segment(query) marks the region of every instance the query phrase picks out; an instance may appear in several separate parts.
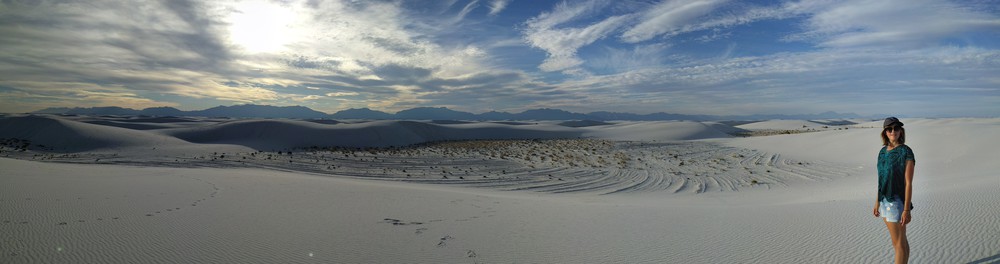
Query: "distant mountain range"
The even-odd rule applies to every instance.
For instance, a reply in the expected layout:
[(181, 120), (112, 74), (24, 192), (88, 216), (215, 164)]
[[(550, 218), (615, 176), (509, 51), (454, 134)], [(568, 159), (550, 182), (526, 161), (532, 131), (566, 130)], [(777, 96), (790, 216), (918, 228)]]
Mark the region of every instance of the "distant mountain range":
[(156, 116), (190, 116), (244, 118), (283, 118), (306, 119), (380, 119), (403, 120), (479, 120), (483, 121), (518, 120), (592, 120), (601, 121), (620, 120), (641, 121), (674, 120), (707, 121), (791, 119), (803, 120), (873, 118), (878, 117), (865, 117), (851, 113), (826, 112), (817, 114), (779, 115), (690, 115), (665, 113), (639, 114), (601, 111), (584, 114), (549, 108), (528, 110), (520, 113), (513, 113), (492, 111), (479, 114), (452, 110), (444, 107), (421, 107), (400, 111), (394, 114), (364, 108), (343, 110), (332, 114), (328, 114), (301, 106), (277, 106), (244, 104), (246, 105), (221, 106), (195, 111), (184, 111), (170, 107), (156, 107), (139, 110), (117, 107), (65, 108), (48, 108), (32, 113), (53, 114), (97, 115), (133, 115)]

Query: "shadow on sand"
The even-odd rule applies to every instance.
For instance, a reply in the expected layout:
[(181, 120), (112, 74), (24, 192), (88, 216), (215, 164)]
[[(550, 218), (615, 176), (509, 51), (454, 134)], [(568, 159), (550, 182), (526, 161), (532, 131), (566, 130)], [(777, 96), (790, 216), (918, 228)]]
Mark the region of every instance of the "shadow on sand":
[(976, 260), (968, 263), (969, 264), (996, 264), (1000, 263), (1000, 254), (996, 254), (996, 255), (991, 256)]

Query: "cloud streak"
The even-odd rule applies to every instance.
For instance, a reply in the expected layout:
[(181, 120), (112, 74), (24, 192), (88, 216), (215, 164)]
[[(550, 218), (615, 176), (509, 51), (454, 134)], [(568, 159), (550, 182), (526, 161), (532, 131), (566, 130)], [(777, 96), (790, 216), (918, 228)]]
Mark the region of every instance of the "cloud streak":
[(876, 2), (858, 1), (839, 1), (833, 2), (805, 1), (796, 5), (788, 5), (789, 9), (811, 14), (805, 25), (805, 32), (789, 36), (790, 40), (814, 40), (824, 47), (842, 48), (887, 45), (904, 48), (916, 48), (940, 45), (943, 39), (958, 37), (972, 32), (993, 31), (1000, 30), (1000, 21), (995, 14), (985, 13), (944, 1), (919, 0), (921, 1), (880, 1)]
[(621, 35), (621, 39), (626, 42), (633, 43), (649, 40), (657, 36), (674, 34), (686, 25), (691, 24), (692, 21), (708, 13), (722, 3), (722, 1), (716, 0), (684, 1), (676, 0), (674, 1), (665, 1), (646, 12), (642, 14), (641, 21), (630, 28)]
[(551, 13), (544, 13), (531, 19), (526, 22), (525, 40), (531, 45), (546, 51), (549, 55), (538, 68), (546, 72), (567, 70), (580, 65), (584, 62), (576, 56), (577, 50), (607, 36), (618, 29), (628, 21), (629, 16), (613, 16), (583, 27), (566, 27), (556, 28), (560, 25), (583, 18), (608, 5), (607, 1), (592, 0), (581, 4), (572, 6), (563, 1)]
[(510, 0), (495, 0), (491, 1), (489, 7), (490, 10), (488, 15), (495, 16), (497, 15), (505, 9), (510, 2)]
[[(692, 66), (637, 70), (619, 74), (600, 76), (563, 84), (576, 90), (611, 91), (622, 94), (637, 95), (646, 99), (658, 98), (682, 108), (701, 109), (698, 113), (722, 114), (760, 109), (765, 105), (775, 113), (794, 111), (821, 112), (831, 108), (843, 108), (866, 113), (883, 113), (897, 111), (928, 116), (959, 115), (960, 112), (943, 113), (932, 110), (941, 100), (934, 97), (943, 95), (969, 102), (990, 100), (976, 97), (1000, 95), (997, 80), (988, 73), (996, 69), (1000, 51), (962, 48), (951, 48), (943, 50), (926, 49), (892, 53), (874, 50), (843, 53), (836, 51), (779, 54), (766, 56), (733, 58), (720, 61), (692, 62)], [(613, 97), (593, 96), (590, 103), (612, 108), (633, 105), (632, 101)], [(712, 109), (698, 108), (697, 104), (713, 104)], [(941, 91), (935, 94), (927, 91)], [(689, 101), (683, 98), (695, 98)]]

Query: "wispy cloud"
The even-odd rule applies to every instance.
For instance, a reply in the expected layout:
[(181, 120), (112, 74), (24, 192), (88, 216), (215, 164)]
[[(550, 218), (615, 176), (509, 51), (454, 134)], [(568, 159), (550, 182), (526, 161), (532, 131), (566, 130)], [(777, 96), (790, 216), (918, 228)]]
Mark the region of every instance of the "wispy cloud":
[(915, 48), (941, 45), (942, 39), (960, 37), (971, 32), (992, 31), (1000, 31), (1000, 18), (995, 14), (986, 13), (945, 1), (919, 0), (921, 1), (805, 1), (787, 7), (811, 14), (805, 25), (805, 32), (788, 36), (788, 40), (798, 40), (815, 41), (822, 47), (865, 47), (886, 45), (903, 48)]
[(75, 82), (11, 82), (5, 81), (1, 85), (7, 87), (18, 87), (0, 91), (0, 101), (4, 102), (4, 106), (0, 106), (0, 110), (7, 110), (11, 112), (22, 112), (12, 109), (39, 109), (52, 106), (52, 102), (60, 102), (65, 103), (69, 106), (118, 106), (139, 109), (158, 106), (176, 106), (180, 104), (168, 102), (160, 102), (142, 97), (126, 87), (118, 86), (101, 86), (89, 83)]
[(505, 9), (507, 6), (511, 1), (512, 0), (494, 0), (490, 2), (489, 7), (490, 10), (488, 15), (495, 16)]
[[(731, 34), (718, 30), (766, 19), (781, 19), (796, 15), (781, 6), (756, 6), (748, 5), (726, 6), (726, 1), (718, 0), (701, 0), (699, 1), (666, 1), (631, 12), (604, 18), (598, 22), (584, 26), (559, 26), (590, 18), (596, 11), (607, 7), (611, 3), (600, 1), (590, 1), (573, 5), (564, 2), (556, 6), (551, 12), (543, 13), (527, 21), (527, 28), (524, 32), (524, 38), (531, 46), (547, 51), (548, 57), (538, 67), (544, 71), (580, 72), (575, 67), (582, 65), (586, 62), (575, 54), (579, 49), (620, 32), (617, 39), (624, 43), (634, 44), (653, 40), (658, 37), (670, 37), (685, 33), (707, 30), (715, 30), (696, 39), (704, 42), (711, 41)], [(714, 10), (727, 9), (726, 13), (710, 15)], [(656, 46), (669, 45), (669, 40)]]
[(544, 12), (535, 17), (529, 19), (527, 23), (530, 28), (546, 29), (553, 28), (559, 25), (579, 19), (596, 13), (609, 4), (608, 0), (589, 0), (578, 4), (572, 5), (564, 1), (557, 4), (551, 12)]
[[(655, 110), (657, 106), (651, 103), (641, 106), (626, 96), (600, 96), (608, 91), (673, 105), (679, 109), (698, 109), (699, 113), (723, 114), (744, 111), (761, 111), (762, 105), (769, 105), (772, 113), (789, 112), (794, 110), (812, 112), (840, 109), (863, 113), (884, 113), (886, 109), (927, 116), (957, 115), (961, 112), (933, 112), (941, 94), (926, 91), (938, 89), (950, 98), (964, 100), (975, 105), (980, 105), (1000, 93), (997, 80), (988, 73), (997, 67), (990, 66), (1000, 59), (1000, 51), (971, 48), (950, 48), (946, 49), (925, 49), (889, 53), (878, 50), (843, 52), (836, 50), (796, 53), (786, 53), (755, 57), (743, 57), (721, 60), (713, 59), (689, 62), (684, 66), (649, 68), (567, 82), (562, 85), (565, 89), (588, 91), (587, 105), (602, 105), (606, 108), (627, 107)], [(875, 103), (872, 98), (885, 98)], [(698, 107), (707, 103), (711, 108)], [(938, 69), (930, 73), (924, 69)]]
[(327, 93), (326, 96), (333, 97), (351, 96), (355, 96), (360, 94), (356, 92), (334, 92), (332, 93)]
[(460, 21), (464, 19), (471, 11), (478, 7), (478, 0), (473, 0), (464, 6), (462, 10), (455, 16), (455, 22)]
[(609, 46), (605, 47), (600, 56), (592, 56), (588, 62), (588, 67), (609, 73), (618, 73), (634, 71), (649, 68), (663, 67), (668, 60), (669, 56), (667, 50), (671, 46), (662, 42), (657, 44), (639, 45), (629, 48), (617, 48)]
[(527, 21), (527, 27), (524, 38), (532, 46), (545, 50), (549, 55), (538, 68), (544, 71), (560, 71), (570, 69), (584, 63), (576, 55), (577, 49), (606, 37), (611, 33), (618, 29), (628, 21), (629, 16), (613, 16), (584, 27), (569, 27), (555, 28), (560, 25), (582, 18), (609, 4), (605, 1), (588, 1), (579, 5), (570, 6), (565, 2), (559, 4), (551, 13), (544, 13)]
[(706, 0), (692, 1), (674, 0), (672, 1), (664, 1), (653, 8), (643, 13), (641, 17), (641, 21), (633, 26), (622, 34), (621, 39), (626, 42), (633, 43), (648, 40), (661, 35), (668, 34), (674, 34), (682, 28), (689, 24), (694, 20), (708, 13), (723, 2), (720, 0)]

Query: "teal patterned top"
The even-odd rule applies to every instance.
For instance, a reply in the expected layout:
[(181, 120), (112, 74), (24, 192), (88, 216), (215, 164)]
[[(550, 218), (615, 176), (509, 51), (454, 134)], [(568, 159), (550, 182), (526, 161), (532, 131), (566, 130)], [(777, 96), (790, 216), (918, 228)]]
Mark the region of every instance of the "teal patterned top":
[(879, 153), (877, 167), (879, 180), (878, 189), (878, 197), (879, 201), (886, 200), (891, 200), (895, 197), (901, 200), (905, 199), (905, 177), (906, 161), (911, 160), (915, 161), (912, 149), (905, 145), (900, 145), (893, 149), (887, 151), (887, 147), (884, 146)]

